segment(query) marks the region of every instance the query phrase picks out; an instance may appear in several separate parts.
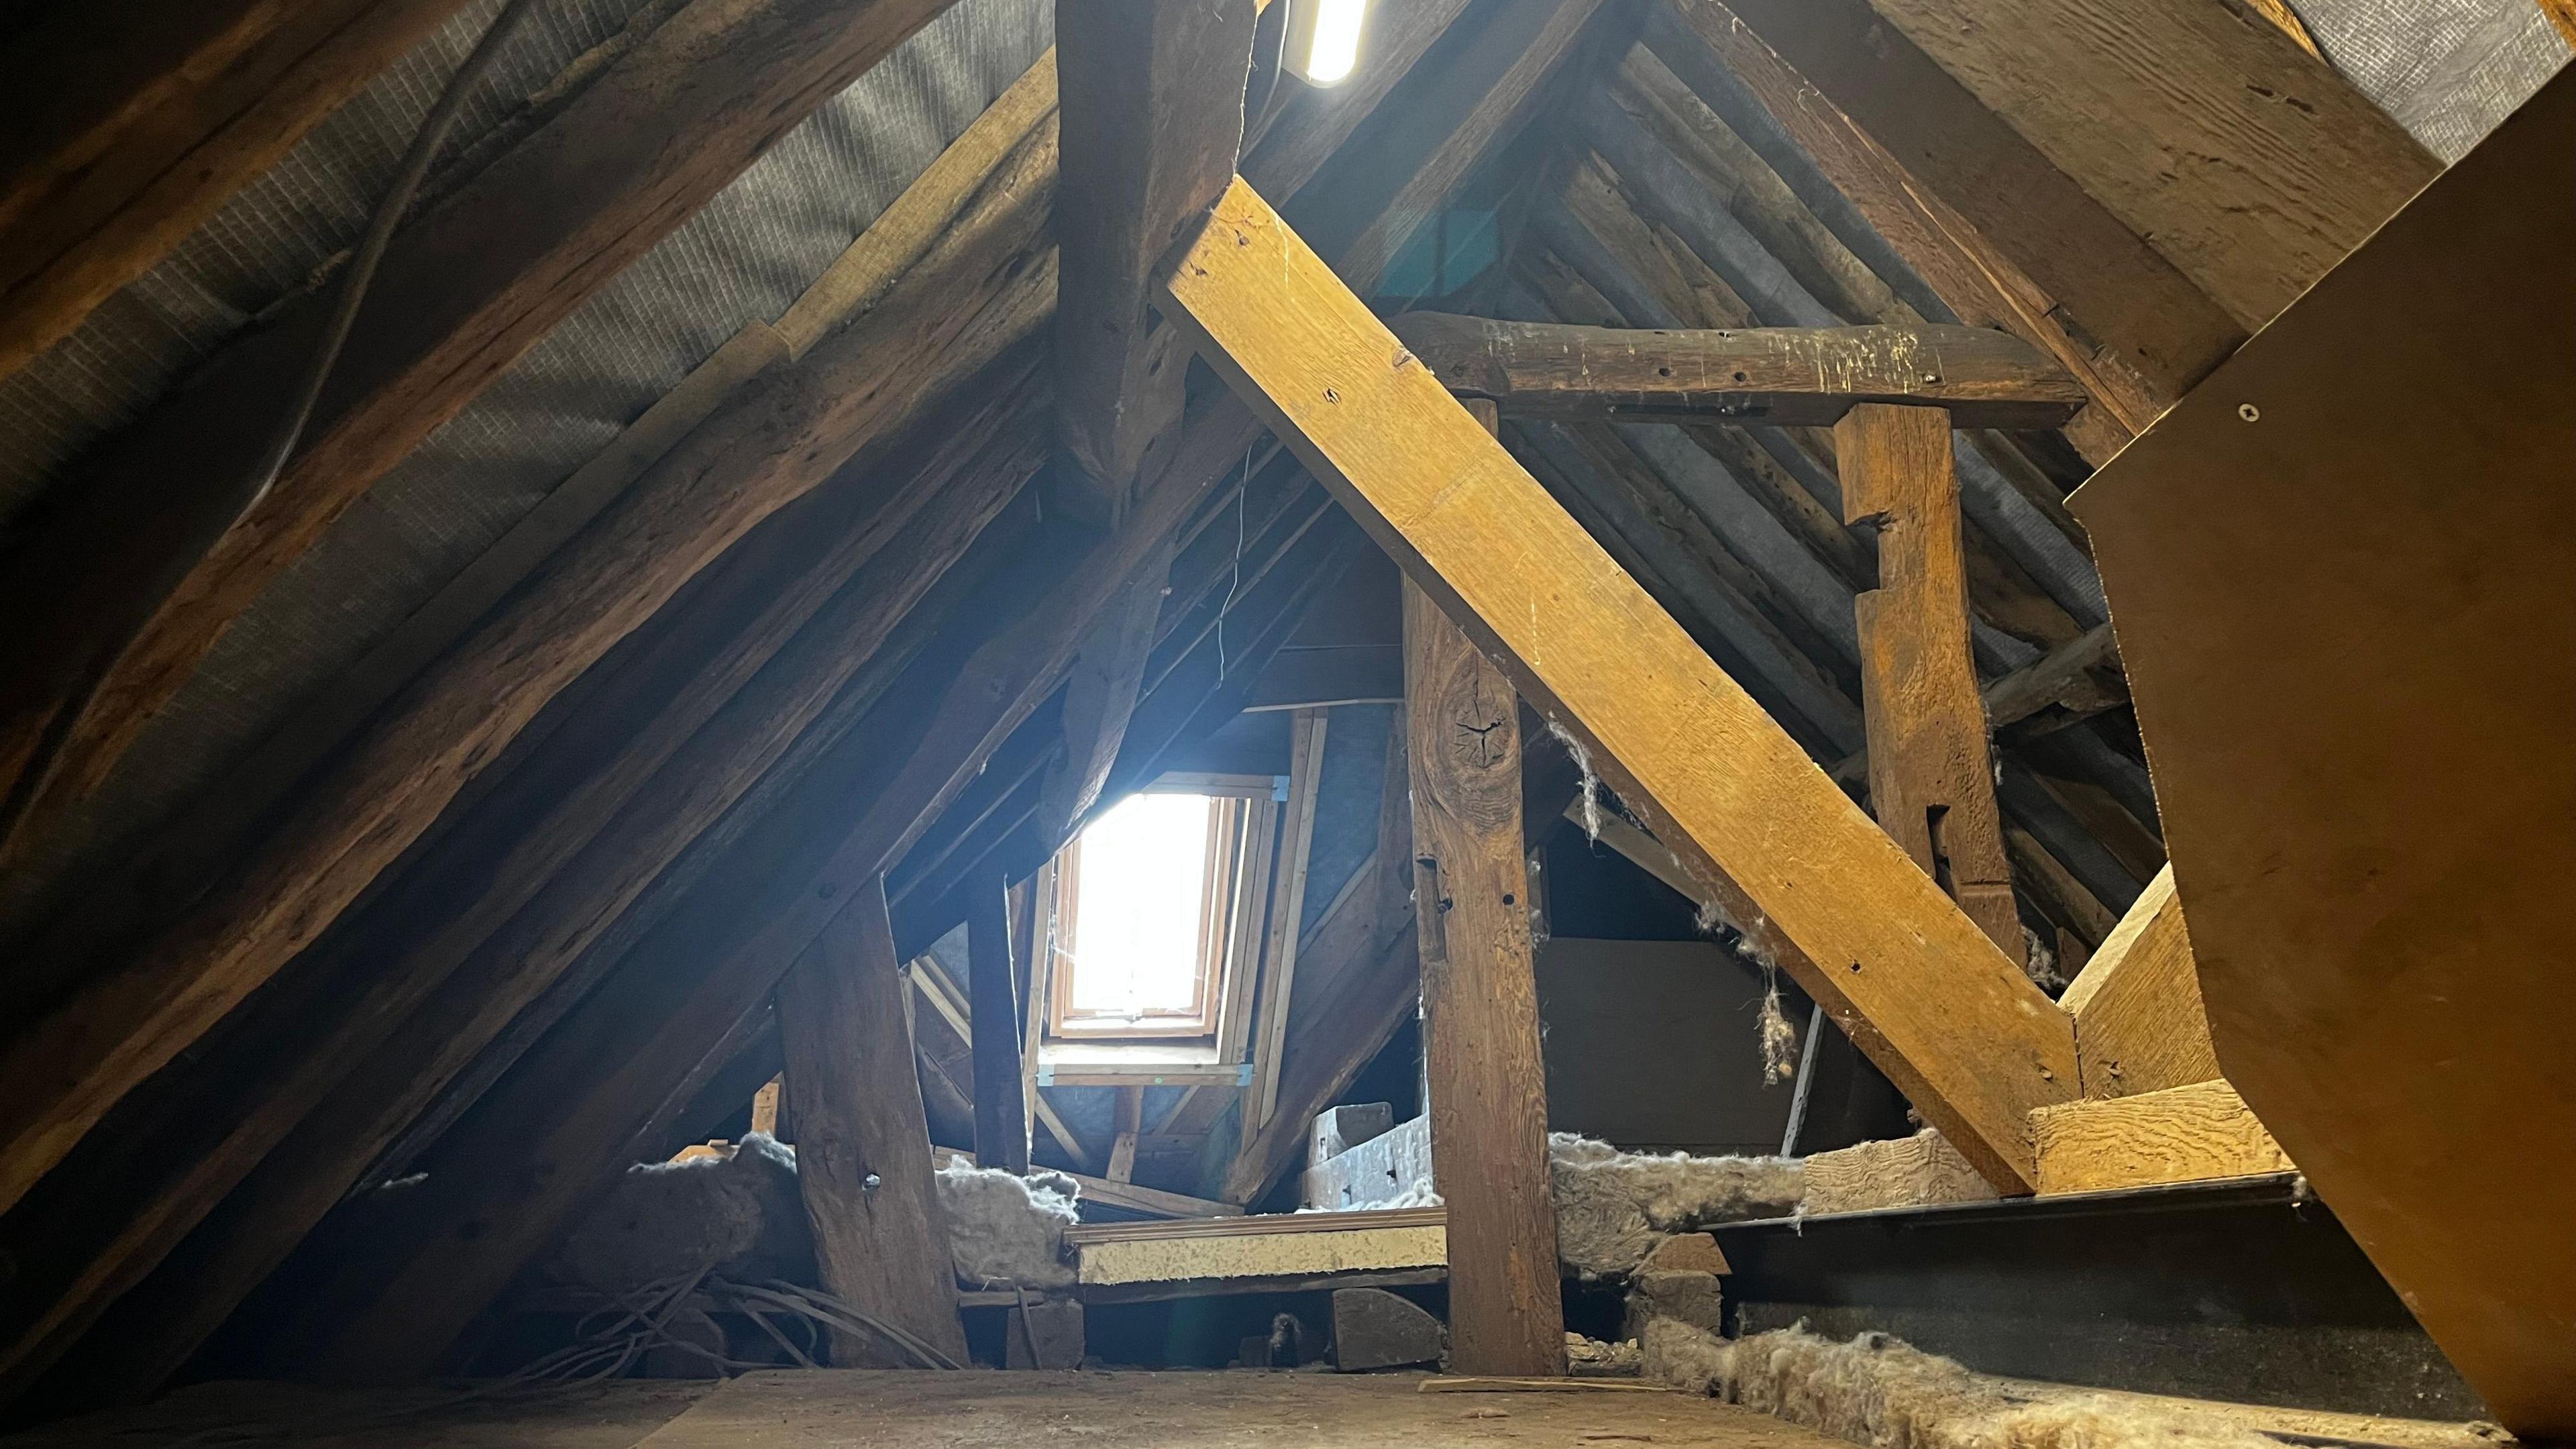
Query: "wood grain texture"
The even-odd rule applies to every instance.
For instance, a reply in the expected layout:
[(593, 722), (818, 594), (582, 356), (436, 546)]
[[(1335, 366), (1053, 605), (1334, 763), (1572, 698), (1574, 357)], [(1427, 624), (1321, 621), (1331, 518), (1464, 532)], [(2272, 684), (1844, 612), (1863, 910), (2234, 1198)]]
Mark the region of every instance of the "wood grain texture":
[(2059, 1005), (2075, 1019), (2085, 1096), (2095, 1098), (2118, 1097), (2203, 1082), (2221, 1076), (2170, 863), (2161, 869), (2061, 996)]
[(2017, 966), (2025, 949), (1994, 790), (1994, 771), (1970, 638), (1960, 504), (1949, 420), (1940, 409), (1869, 404), (1854, 408), (1835, 429), (1846, 521), (1878, 525), (1878, 587), (1856, 595), (1872, 811), (1882, 826)]
[(2537, 0), (2537, 2), (2571, 47), (2576, 47), (2576, 0)]
[(1292, 720), (1288, 798), (1282, 818), (1275, 876), (1259, 960), (1259, 1016), (1251, 1042), (1253, 1078), (1245, 1092), (1242, 1119), (1248, 1132), (1265, 1127), (1277, 1109), (1279, 1084), (1295, 993), (1298, 958), (1305, 935), (1304, 904), (1329, 718), (1324, 710), (1303, 710)]
[(1096, 802), (1120, 751), (1139, 696), (1168, 586), (1171, 561), (1168, 552), (1148, 561), (1083, 641), (1068, 679), (1063, 716), (1064, 757), (1048, 766), (1039, 801), (1040, 830), (1051, 838), (1068, 836)]
[[(2188, 277), (1875, 12), (1863, 0), (1728, 0), (1724, 7), (1815, 89), (1779, 120), (1794, 133), (1826, 123), (1823, 113), (1840, 112), (1888, 153), (1922, 195), (1927, 210), (1948, 211), (1974, 227), (1963, 240), (2020, 274), (2006, 289), (2025, 284), (2072, 339), (2097, 351), (2105, 367), (2134, 374), (2139, 399), (2169, 404), (2241, 341), (2244, 330)], [(1870, 197), (1854, 189), (1852, 198), (1865, 212), (1903, 205), (1901, 197)], [(1927, 282), (1956, 307), (1952, 285), (1917, 261)], [(1892, 230), (1887, 235), (1913, 261), (1912, 243)], [(1715, 9), (1689, 14), (1705, 31)], [(1816, 157), (1830, 172), (1838, 165), (1829, 148)], [(1748, 72), (1745, 83), (1759, 90), (1768, 81)]]
[(1874, 9), (2249, 329), (2260, 327), (2351, 250), (2439, 171), (2439, 163), (2356, 87), (2264, 19), (2205, 0), (1977, 0), (1871, 0)]
[(2297, 1170), (2233, 1088), (2221, 1079), (2109, 1099), (2087, 1099), (2036, 1110), (2033, 1115), (2042, 1194), (2111, 1190)]
[(1434, 1180), (1449, 1209), (1451, 1363), (1461, 1372), (1547, 1376), (1563, 1373), (1564, 1335), (1547, 1146), (1547, 1100), (1531, 942), (1522, 820), (1518, 700), (1509, 682), (1418, 587), (1405, 590), (1406, 689), (1426, 1073)]
[(1085, 476), (1084, 503), (1112, 516), (1121, 509), (1146, 445), (1181, 416), (1187, 355), (1156, 339), (1148, 305), (1155, 272), (1195, 232), (1235, 171), (1257, 5), (1250, 0), (1060, 0), (1056, 8), (1064, 179), (1055, 221), (1064, 281), (1055, 326), (1056, 386), (1063, 442)]
[(2052, 360), (2007, 333), (1960, 327), (1757, 328), (1742, 330), (1620, 329), (1409, 312), (1391, 321), (1397, 337), (1456, 394), (1492, 400), (1507, 414), (1567, 418), (1661, 418), (1793, 426), (1831, 426), (1860, 402), (1908, 403), (1940, 407), (1958, 427), (2051, 428), (2063, 425), (2088, 399), (2079, 384)]
[(1029, 1166), (1030, 1134), (1026, 1109), (1020, 999), (1013, 978), (1014, 933), (1005, 885), (995, 879), (971, 886), (966, 924), (970, 962), (967, 989), (970, 995), (975, 1152), (979, 1163), (1025, 1174)]
[(989, 605), (999, 616), (970, 615), (904, 671), (860, 720), (810, 746), (799, 789), (774, 798), (624, 952), (611, 978), (548, 1036), (543, 1061), (527, 1060), (448, 1134), (439, 1156), (475, 1166), (451, 1174), (436, 1203), (422, 1208), (425, 1233), (390, 1279), (366, 1287), (367, 1307), (327, 1348), (340, 1372), (378, 1374), (423, 1372), (511, 1275), (610, 1180), (659, 1091), (649, 1085), (702, 1042), (713, 1022), (740, 1019), (838, 911), (851, 890), (891, 864), (1059, 683), (1080, 637), (1122, 579), (1195, 508), (1253, 442), (1253, 423), (1230, 399), (1216, 398), (1195, 414), (1126, 523), (1108, 535), (1053, 536)]
[(1737, 917), (1754, 926), (1753, 942), (1819, 998), (1933, 1121), (1954, 1132), (1981, 1169), (2014, 1186), (2028, 1184), (2027, 1110), (2076, 1091), (2071, 1025), (1930, 881), (1475, 422), (1249, 188), (1238, 183), (1166, 290), (1221, 376), (1270, 420), (1292, 449), (1489, 655), (1506, 659), (1520, 693), (1585, 741), (1595, 765)]
[[(960, 1365), (968, 1361), (945, 1222), (934, 1182), (927, 1123), (903, 999), (903, 984), (881, 880), (864, 888), (779, 982), (777, 1008), (785, 1057), (785, 1089), (797, 1156), (799, 1189), (813, 1234), (821, 1287), (869, 1315), (895, 1325), (948, 1353)], [(831, 1361), (840, 1366), (898, 1365), (906, 1361), (872, 1338), (834, 1332)]]
[[(2576, 295), (2523, 282), (2561, 263), (2576, 217), (2576, 76), (2564, 71), (2254, 340), (2125, 458), (2069, 500), (2093, 536), (2115, 613), (2219, 1063), (2500, 1422), (2525, 1437), (2576, 1436), (2576, 1340), (2564, 1330), (2576, 1280), (2560, 1204), (2576, 1198), (2576, 1100), (2564, 1071), (2576, 978), (2567, 968), (2565, 882), (2576, 875), (2576, 762), (2565, 742), (2576, 708), (2576, 619), (2558, 598), (2576, 527), (2559, 502), (2576, 435), (2566, 337), (2576, 333)], [(2402, 410), (2364, 393), (2395, 336), (2439, 365)]]
[[(2103, 462), (2177, 396), (2185, 383), (2151, 373), (2120, 344), (2103, 342), (2020, 264), (2002, 254), (1988, 233), (1916, 176), (1881, 140), (1803, 74), (1725, 5), (1715, 0), (1673, 0), (1669, 24), (1652, 14), (1647, 32), (1658, 56), (1711, 105), (1738, 89), (1785, 131), (1821, 173), (1966, 326), (2005, 328), (2060, 360), (2096, 401), (2067, 426), (2068, 439), (2090, 461)], [(2197, 344), (2179, 373), (2193, 377), (2217, 361), (2242, 335), (2231, 329), (2213, 343)]]
[[(26, 1339), (12, 1331), (0, 1358), (12, 1378), (40, 1361), (169, 1252), (177, 1255), (139, 1294), (163, 1306), (121, 1334), (129, 1373), (166, 1373), (288, 1252), (423, 1109), (472, 1063), (497, 1072), (511, 1048), (486, 1056), (504, 1030), (542, 1031), (545, 1002), (624, 907), (778, 758), (794, 728), (813, 718), (1043, 460), (1043, 402), (980, 444), (974, 407), (921, 474), (892, 472), (915, 486), (848, 486), (803, 502), (784, 522), (745, 542), (696, 596), (701, 606), (587, 687), (577, 717), (562, 722), (340, 933), (272, 986), (262, 1023), (275, 1051), (246, 1081), (216, 1074), (206, 1090), (238, 1105), (211, 1118), (183, 1096), (152, 1118), (125, 1117), (119, 1132), (156, 1141), (158, 1171), (93, 1191), (93, 1222), (132, 1212), (110, 1239), (44, 1253), (47, 1264), (83, 1269)], [(880, 529), (888, 501), (919, 516), (891, 535)], [(889, 556), (850, 572), (881, 544)], [(184, 1067), (203, 1082), (216, 1067)]]
[(1907, 1138), (1870, 1142), (1806, 1156), (1803, 1211), (1810, 1214), (1876, 1210), (1994, 1199), (1996, 1192), (1940, 1133), (1928, 1129)]
[[(14, 1200), (118, 1098), (189, 1044), (325, 929), (559, 691), (761, 520), (816, 487), (869, 438), (897, 430), (925, 410), (946, 386), (986, 366), (1041, 325), (1048, 287), (1034, 246), (1045, 219), (1049, 155), (995, 181), (906, 291), (779, 384), (735, 397), (668, 454), (519, 592), (406, 689), (209, 897), (147, 949), (86, 981), (77, 993), (18, 1036), (0, 1062), (0, 1132), (0, 1205)], [(890, 339), (914, 364), (888, 367)]]
[(112, 7), (56, 7), (35, 16), (0, 51), (0, 133), (12, 137), (11, 155), (0, 166), (0, 378), (74, 331), (94, 307), (142, 273), (380, 71), (461, 9), (461, 0), (301, 0), (285, 3), (157, 1)]
[[(0, 637), (0, 775), (24, 802), (0, 848), (17, 849), (96, 785), (237, 616), (383, 474), (575, 309), (740, 173), (800, 118), (845, 87), (940, 10), (942, 0), (698, 0), (656, 26), (552, 118), (394, 238), (296, 456), (265, 495), (237, 521), (245, 478), (274, 425), (277, 401), (308, 361), (333, 299), (311, 293), (227, 350), (60, 487), (67, 504), (26, 541), (0, 595), (0, 616), (28, 622)], [(74, 719), (82, 682), (103, 680)], [(62, 747), (39, 754), (50, 730)]]

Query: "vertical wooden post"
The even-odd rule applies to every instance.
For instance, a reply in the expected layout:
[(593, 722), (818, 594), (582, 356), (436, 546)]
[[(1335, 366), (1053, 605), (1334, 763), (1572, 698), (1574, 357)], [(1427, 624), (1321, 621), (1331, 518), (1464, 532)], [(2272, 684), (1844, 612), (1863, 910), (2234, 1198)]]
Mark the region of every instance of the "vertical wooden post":
[(968, 885), (970, 899), (967, 913), (975, 1150), (978, 1164), (1024, 1174), (1028, 1170), (1030, 1145), (1021, 1054), (1020, 1011), (1014, 980), (1008, 889), (1000, 879)]
[(1110, 1182), (1123, 1183), (1131, 1181), (1141, 1125), (1143, 1086), (1117, 1088), (1114, 1121), (1114, 1137), (1104, 1175)]
[[(796, 1129), (800, 1189), (811, 1225), (822, 1286), (861, 1311), (911, 1332), (963, 1364), (967, 1357), (944, 1219), (939, 1207), (903, 984), (881, 877), (864, 886), (782, 979), (776, 995), (785, 1056), (787, 1112)], [(873, 1339), (834, 1332), (831, 1359), (839, 1366), (914, 1366)]]
[(2015, 964), (2024, 962), (2025, 950), (1995, 796), (1987, 729), (1971, 647), (1959, 496), (1949, 415), (1940, 408), (1873, 404), (1855, 407), (1835, 429), (1846, 522), (1876, 522), (1879, 538), (1879, 586), (1856, 597), (1872, 809), (1883, 827)]
[[(1527, 903), (1517, 696), (1508, 680), (1409, 578), (1404, 591), (1405, 674), (1425, 1052), (1435, 1184), (1447, 1203), (1452, 1365), (1460, 1373), (1551, 1377), (1564, 1372), (1563, 1316), (1546, 1131), (1546, 1098)], [(1489, 406), (1478, 412), (1490, 431), (1495, 422)]]

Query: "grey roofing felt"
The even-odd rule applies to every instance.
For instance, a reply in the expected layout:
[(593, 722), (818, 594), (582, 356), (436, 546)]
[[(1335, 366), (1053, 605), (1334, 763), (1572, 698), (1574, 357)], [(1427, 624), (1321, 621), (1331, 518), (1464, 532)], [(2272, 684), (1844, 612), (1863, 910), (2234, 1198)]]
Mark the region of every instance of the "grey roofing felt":
[[(744, 323), (776, 317), (916, 175), (1051, 43), (1053, 7), (1045, 0), (962, 0), (802, 124), (698, 213), (599, 293), (379, 483), (224, 636), (194, 678), (148, 728), (112, 778), (31, 864), (0, 885), (0, 940), (60, 900), (66, 884), (178, 810), (330, 678), (384, 636)], [(220, 345), (352, 242), (415, 126), (503, 2), (475, 0), (438, 34), (404, 57), (153, 269), (92, 315), (81, 329), (0, 387), (0, 524), (89, 446), (131, 420)], [(545, 0), (473, 98), (446, 149), (453, 158), (490, 134), (574, 57), (616, 34), (645, 0)]]

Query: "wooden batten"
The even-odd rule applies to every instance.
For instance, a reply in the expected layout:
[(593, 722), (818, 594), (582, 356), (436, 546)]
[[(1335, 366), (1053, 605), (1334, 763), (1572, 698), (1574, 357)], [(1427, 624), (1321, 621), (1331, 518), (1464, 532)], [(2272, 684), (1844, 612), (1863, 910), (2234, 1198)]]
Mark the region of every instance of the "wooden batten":
[(1919, 870), (1470, 417), (1248, 187), (1238, 183), (1166, 290), (1213, 364), (1405, 567), (1509, 671), (1522, 694), (1585, 739), (1596, 765), (1753, 932), (1754, 945), (1794, 974), (1936, 1122), (1998, 1183), (2026, 1190), (2033, 1168), (2026, 1113), (2077, 1090), (2071, 1026)]

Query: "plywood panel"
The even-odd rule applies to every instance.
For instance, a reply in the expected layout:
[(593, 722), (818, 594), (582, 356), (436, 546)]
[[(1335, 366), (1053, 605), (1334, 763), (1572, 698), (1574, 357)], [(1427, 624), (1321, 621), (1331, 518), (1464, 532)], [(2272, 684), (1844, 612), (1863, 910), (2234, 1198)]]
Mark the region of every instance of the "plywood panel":
[(2220, 1063), (2237, 1088), (2504, 1424), (2525, 1437), (2576, 1433), (2576, 1254), (2568, 1251), (2566, 1204), (2576, 1199), (2576, 1082), (2567, 1072), (2576, 980), (2564, 902), (2576, 872), (2575, 615), (2566, 596), (2576, 525), (2567, 501), (2576, 441), (2576, 289), (2564, 284), (2567, 237), (2576, 234), (2576, 75), (2563, 74), (2071, 500), (2096, 544), (2139, 714)]

